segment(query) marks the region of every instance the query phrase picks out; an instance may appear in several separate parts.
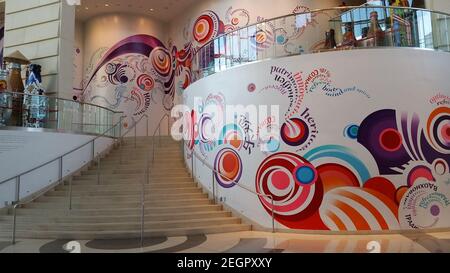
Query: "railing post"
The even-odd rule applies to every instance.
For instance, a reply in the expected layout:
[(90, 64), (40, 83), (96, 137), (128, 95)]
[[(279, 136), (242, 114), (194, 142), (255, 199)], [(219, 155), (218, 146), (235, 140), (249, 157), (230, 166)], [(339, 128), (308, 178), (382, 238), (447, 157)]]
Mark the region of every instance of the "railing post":
[(159, 143), (159, 147), (161, 147), (161, 127), (160, 125), (158, 131), (159, 135), (158, 139)]
[(146, 136), (149, 137), (149, 116), (147, 114), (146, 118), (147, 120), (146, 127)]
[(149, 181), (149, 166), (148, 161), (149, 163), (149, 156), (147, 152), (146, 154), (146, 161), (144, 175), (142, 182), (141, 204), (141, 240), (140, 244), (142, 249), (144, 245), (144, 239), (145, 219), (145, 180)]
[(62, 182), (63, 178), (63, 157), (60, 157), (59, 160), (59, 182), (62, 183), (63, 181)]
[(16, 242), (16, 221), (17, 215), (16, 210), (20, 200), (20, 186), (21, 180), (20, 182), (20, 177), (19, 175), (16, 179), (16, 195), (15, 197), (16, 201), (12, 204), (14, 204), (13, 209), (13, 219), (12, 238), (12, 244), (14, 245)]
[(20, 200), (20, 195), (21, 181), (20, 176), (17, 176), (16, 181), (16, 189), (15, 200), (17, 204)]
[[(120, 151), (120, 164), (124, 163), (123, 162), (123, 148), (121, 143), (120, 145), (120, 149), (119, 147)], [(121, 142), (123, 141), (121, 140), (120, 140)]]
[(15, 204), (13, 207), (13, 220), (12, 237), (12, 245), (15, 245), (16, 243), (16, 232), (17, 216), (17, 208), (18, 204)]
[(171, 130), (170, 125), (170, 116), (168, 116), (168, 135), (169, 137), (171, 135), (171, 131), (170, 128)]
[(194, 152), (192, 152), (191, 161), (191, 177), (194, 178), (194, 182), (195, 181), (194, 172)]
[(98, 185), (100, 185), (101, 173), (101, 155), (98, 155), (97, 162), (97, 179)]
[(153, 136), (152, 141), (152, 165), (154, 165), (155, 157), (155, 140)]
[(134, 130), (134, 146), (136, 150), (137, 147), (137, 124), (135, 121)]
[(273, 196), (271, 196), (272, 208), (272, 233), (275, 233), (275, 221), (274, 208), (275, 210), (274, 205), (274, 200)]
[(69, 182), (69, 210), (72, 210), (72, 180), (70, 177)]
[(215, 190), (215, 173), (213, 169), (212, 172), (212, 189), (214, 204), (216, 203)]
[(92, 142), (92, 161), (96, 160), (95, 159), (95, 138)]
[(149, 158), (149, 153), (146, 153), (147, 159), (146, 159), (147, 175), (146, 180), (147, 178), (147, 184), (150, 184), (150, 180), (149, 178), (150, 174), (150, 170), (149, 167), (150, 169)]

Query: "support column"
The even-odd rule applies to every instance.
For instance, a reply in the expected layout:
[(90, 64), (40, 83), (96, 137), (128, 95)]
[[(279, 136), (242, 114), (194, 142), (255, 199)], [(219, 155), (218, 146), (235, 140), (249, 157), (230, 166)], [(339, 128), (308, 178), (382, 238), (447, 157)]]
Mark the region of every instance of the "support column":
[(42, 76), (43, 84), (47, 91), (47, 95), (56, 96), (66, 98), (71, 98), (73, 82), (73, 57), (75, 25), (75, 6), (68, 5), (66, 0), (28, 0), (24, 1), (10, 0), (5, 0), (5, 55), (19, 49), (32, 63), (36, 63), (42, 65)]

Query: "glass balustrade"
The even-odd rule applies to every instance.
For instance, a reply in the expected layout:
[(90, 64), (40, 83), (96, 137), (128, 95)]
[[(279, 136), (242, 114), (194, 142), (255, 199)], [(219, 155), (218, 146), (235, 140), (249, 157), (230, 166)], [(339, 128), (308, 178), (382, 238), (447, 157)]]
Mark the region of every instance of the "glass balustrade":
[(297, 13), (259, 22), (221, 35), (203, 45), (195, 51), (192, 70), (194, 81), (215, 73), (240, 65), (268, 59), (295, 55), (344, 50), (379, 47), (403, 47), (418, 48), (450, 52), (450, 15), (444, 13), (420, 9), (377, 6), (367, 6), (333, 8)]
[[(92, 134), (98, 135), (102, 134), (110, 128), (120, 120), (122, 113), (113, 111), (103, 107), (86, 103), (82, 103), (70, 100), (52, 97), (9, 92), (0, 92), (0, 127), (19, 127), (49, 129), (61, 132), (68, 132)], [(108, 133), (108, 136), (115, 137), (119, 134), (116, 129)]]

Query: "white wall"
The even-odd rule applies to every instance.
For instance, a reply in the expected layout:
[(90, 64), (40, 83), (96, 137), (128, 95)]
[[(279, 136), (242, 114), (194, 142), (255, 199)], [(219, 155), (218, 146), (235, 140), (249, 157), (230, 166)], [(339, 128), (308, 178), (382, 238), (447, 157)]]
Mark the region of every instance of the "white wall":
[[(37, 167), (42, 164), (59, 157), (72, 150), (94, 139), (94, 136), (80, 135), (59, 133), (39, 132), (0, 130), (0, 182)], [(58, 160), (21, 177), (20, 199), (25, 198), (58, 181), (60, 162)], [(113, 140), (108, 138), (101, 138), (96, 141), (94, 146), (88, 145), (73, 153), (63, 158), (63, 177), (68, 176), (88, 163), (92, 158), (93, 147), (95, 155), (102, 153), (111, 145)], [(4, 207), (5, 202), (15, 201), (16, 191), (16, 180), (11, 180), (0, 185), (0, 208)]]
[(130, 36), (138, 34), (146, 34), (154, 36), (164, 42), (167, 41), (167, 33), (165, 24), (146, 16), (129, 14), (123, 13), (125, 14), (113, 14), (101, 15), (88, 20), (84, 24), (84, 40), (85, 56), (84, 54), (85, 69), (89, 64), (90, 59), (96, 50), (103, 47), (110, 47), (119, 41)]
[[(143, 102), (138, 99), (135, 101), (131, 93), (136, 83), (136, 78), (141, 75), (142, 71), (136, 72), (136, 66), (138, 62), (134, 62), (126, 73), (130, 72), (134, 76), (127, 75), (132, 79), (126, 84), (125, 93), (122, 93), (122, 97), (116, 98), (115, 93), (118, 86), (106, 81), (105, 74), (105, 67), (101, 67), (100, 71), (95, 74), (95, 78), (90, 85), (86, 84), (94, 73), (95, 68), (107, 51), (121, 41), (132, 36), (141, 34), (150, 35), (165, 44), (168, 36), (166, 25), (147, 16), (127, 14), (108, 14), (95, 17), (85, 22), (77, 24), (77, 42), (81, 47), (81, 52), (76, 64), (83, 67), (82, 72), (78, 68), (77, 80), (82, 73), (83, 83), (81, 84), (75, 79), (74, 84), (74, 94), (83, 100), (119, 111), (124, 111), (127, 116), (126, 124), (131, 124), (140, 118), (144, 113), (150, 116), (148, 127), (149, 129), (149, 134), (153, 134), (154, 130), (166, 111), (163, 107), (162, 101), (163, 97), (160, 84), (156, 82), (155, 87), (151, 92), (152, 100), (147, 108), (140, 108)], [(138, 126), (138, 131), (140, 135), (146, 135), (146, 124), (145, 120)], [(132, 54), (126, 54), (112, 60), (116, 61), (124, 56), (123, 64), (127, 63)], [(162, 132), (167, 134), (167, 122), (164, 122)], [(139, 60), (145, 57), (135, 55)], [(137, 111), (136, 108), (148, 110), (142, 111)], [(138, 115), (134, 115), (136, 111), (141, 113)], [(152, 71), (144, 71), (149, 74)], [(119, 99), (120, 103), (116, 103)]]
[[(449, 165), (449, 147), (437, 148), (435, 136), (419, 136), (420, 131), (427, 131), (434, 126), (447, 126), (445, 121), (440, 125), (433, 125), (433, 111), (442, 111), (441, 116), (448, 121), (450, 112), (450, 84), (446, 67), (450, 61), (450, 55), (446, 53), (411, 49), (366, 49), (360, 50), (314, 54), (270, 60), (234, 68), (202, 79), (189, 86), (185, 93), (185, 103), (194, 108), (194, 97), (218, 110), (229, 105), (278, 105), (280, 110), (280, 126), (293, 117), (304, 121), (309, 133), (304, 128), (294, 132), (308, 136), (298, 147), (280, 139), (280, 127), (274, 126), (280, 145), (269, 152), (260, 151), (265, 145), (256, 132), (239, 134), (239, 142), (220, 143), (217, 138), (204, 143), (197, 135), (196, 151), (212, 165), (216, 164), (218, 152), (226, 148), (236, 152), (241, 160), (240, 164), (230, 161), (216, 165), (228, 170), (238, 167), (243, 171), (239, 184), (256, 192), (257, 171), (265, 161), (275, 170), (284, 170), (274, 159), (276, 152), (283, 163), (289, 156), (285, 153), (293, 153), (310, 162), (317, 170), (319, 179), (314, 186), (312, 199), (303, 200), (305, 206), (301, 209), (291, 202), (291, 209), (282, 212), (280, 207), (289, 208), (288, 203), (300, 198), (289, 194), (289, 187), (280, 186), (284, 179), (267, 177), (267, 190), (263, 192), (283, 196), (282, 191), (288, 189), (284, 201), (276, 202), (277, 228), (286, 229), (345, 230), (329, 218), (331, 212), (344, 223), (347, 230), (362, 230), (364, 225), (344, 207), (338, 209), (335, 205), (338, 199), (361, 213), (363, 218), (370, 223), (370, 230), (383, 229), (376, 224), (380, 215), (391, 230), (412, 228), (406, 218), (415, 209), (412, 222), (421, 228), (450, 227), (450, 175), (448, 166), (442, 168), (438, 175), (435, 171), (438, 157), (445, 161), (442, 166)], [(257, 196), (236, 186), (229, 189), (216, 185), (218, 199), (265, 228), (271, 228), (270, 212), (265, 209)], [(387, 158), (381, 157), (365, 144), (368, 137), (373, 139), (372, 145), (379, 145), (377, 126), (397, 127), (402, 138), (407, 160), (398, 160), (396, 152), (389, 153)], [(212, 190), (211, 171), (197, 161), (195, 169), (196, 178), (207, 188)], [(368, 205), (342, 195), (341, 188), (350, 191), (364, 199), (379, 211), (377, 217), (366, 209)], [(436, 186), (436, 190), (422, 190), (422, 199), (407, 195), (423, 184)], [(211, 127), (205, 127), (198, 121), (210, 111), (195, 108), (197, 115), (196, 131), (200, 133)], [(293, 88), (291, 93), (276, 80), (277, 73), (270, 73), (277, 66), (283, 76), (278, 80), (290, 83)], [(390, 111), (385, 109), (394, 109), (397, 115), (385, 120), (379, 117), (373, 119), (372, 114), (382, 110), (383, 115)], [(348, 126), (356, 126), (359, 139), (352, 139), (347, 132)], [(433, 178), (413, 174), (415, 166), (427, 171)], [(256, 145), (249, 150), (243, 146), (245, 134)], [(262, 129), (267, 112), (252, 124)], [(435, 217), (429, 213), (432, 206), (437, 206), (441, 214)], [(413, 148), (405, 147), (412, 142), (419, 142), (420, 152)], [(443, 198), (430, 202), (424, 202), (435, 193)], [(244, 127), (238, 122), (234, 122), (236, 130), (244, 132)], [(296, 81), (282, 80), (298, 72)], [(216, 132), (222, 132), (222, 126), (215, 122)], [(187, 148), (187, 165), (191, 164), (190, 153)], [(411, 130), (411, 124), (418, 124), (418, 131)], [(316, 69), (323, 70), (318, 75), (312, 74)], [(410, 154), (421, 153), (415, 160)], [(281, 182), (277, 191), (274, 181)], [(381, 123), (373, 126), (374, 119)], [(305, 191), (311, 188), (299, 186)], [(301, 115), (308, 109), (308, 115)]]

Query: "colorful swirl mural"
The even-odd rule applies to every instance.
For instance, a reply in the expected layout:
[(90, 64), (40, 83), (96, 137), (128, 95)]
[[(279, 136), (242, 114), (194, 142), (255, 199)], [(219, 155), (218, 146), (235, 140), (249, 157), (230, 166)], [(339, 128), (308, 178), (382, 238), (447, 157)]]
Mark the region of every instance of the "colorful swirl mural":
[[(296, 74), (282, 67), (271, 67), (268, 74), (275, 78), (274, 82), (287, 83), (279, 89), (275, 84), (261, 90), (289, 96), (280, 98), (289, 113), (280, 128), (273, 125), (271, 117), (263, 117), (257, 129), (274, 126), (278, 134), (263, 141), (258, 134), (254, 152), (248, 152), (249, 132), (242, 120), (225, 125), (219, 130), (217, 139), (206, 137), (206, 133), (213, 125), (211, 114), (205, 112), (199, 120), (199, 148), (206, 159), (214, 160), (215, 170), (224, 175), (216, 174), (214, 179), (226, 191), (232, 188), (246, 187), (256, 165), (254, 177), (254, 189), (258, 194), (259, 202), (269, 221), (273, 211), (276, 222), (286, 229), (348, 231), (373, 231), (448, 227), (450, 202), (449, 145), (449, 107), (436, 107), (427, 115), (389, 109), (380, 109), (361, 117), (345, 120), (346, 126), (327, 128), (328, 139), (340, 144), (321, 145), (324, 140), (308, 141), (317, 138), (320, 124), (316, 119), (315, 113), (319, 109), (308, 104), (310, 96), (322, 96), (315, 90), (333, 82), (331, 72), (325, 68), (309, 73), (298, 72), (300, 81), (296, 81)], [(223, 108), (227, 95), (208, 94), (202, 109), (208, 104)], [(256, 95), (256, 83), (245, 83), (239, 84), (249, 98)], [(345, 93), (347, 97), (356, 96), (362, 101), (369, 100), (368, 96), (360, 96), (360, 92)], [(309, 141), (309, 145), (302, 150), (297, 148)], [(269, 96), (269, 92), (259, 92), (258, 96)], [(299, 96), (300, 90), (311, 90)], [(202, 148), (202, 142), (210, 145)], [(260, 159), (261, 163), (255, 163), (255, 159)], [(231, 180), (240, 182), (231, 184)]]
[[(314, 166), (304, 159), (296, 154), (290, 153), (277, 153), (265, 159), (257, 171), (256, 176), (255, 189), (260, 194), (259, 198), (261, 203), (268, 213), (272, 213), (273, 208), (276, 220), (286, 226), (293, 229), (299, 229), (304, 228), (302, 220), (309, 218), (319, 209), (323, 195), (323, 186), (317, 171)], [(321, 228), (322, 224), (320, 222), (313, 228)]]
[(191, 76), (190, 71), (192, 51), (188, 45), (179, 52), (175, 46), (169, 50), (161, 41), (151, 35), (141, 35), (131, 36), (120, 41), (108, 49), (103, 49), (95, 53), (93, 57), (89, 75), (85, 81), (81, 97), (85, 101), (102, 105), (117, 110), (126, 111), (128, 123), (133, 122), (134, 117), (138, 117), (148, 112), (155, 104), (161, 104), (165, 111), (169, 111), (173, 108), (176, 86), (176, 76), (185, 77), (178, 86), (185, 89), (191, 82)]

